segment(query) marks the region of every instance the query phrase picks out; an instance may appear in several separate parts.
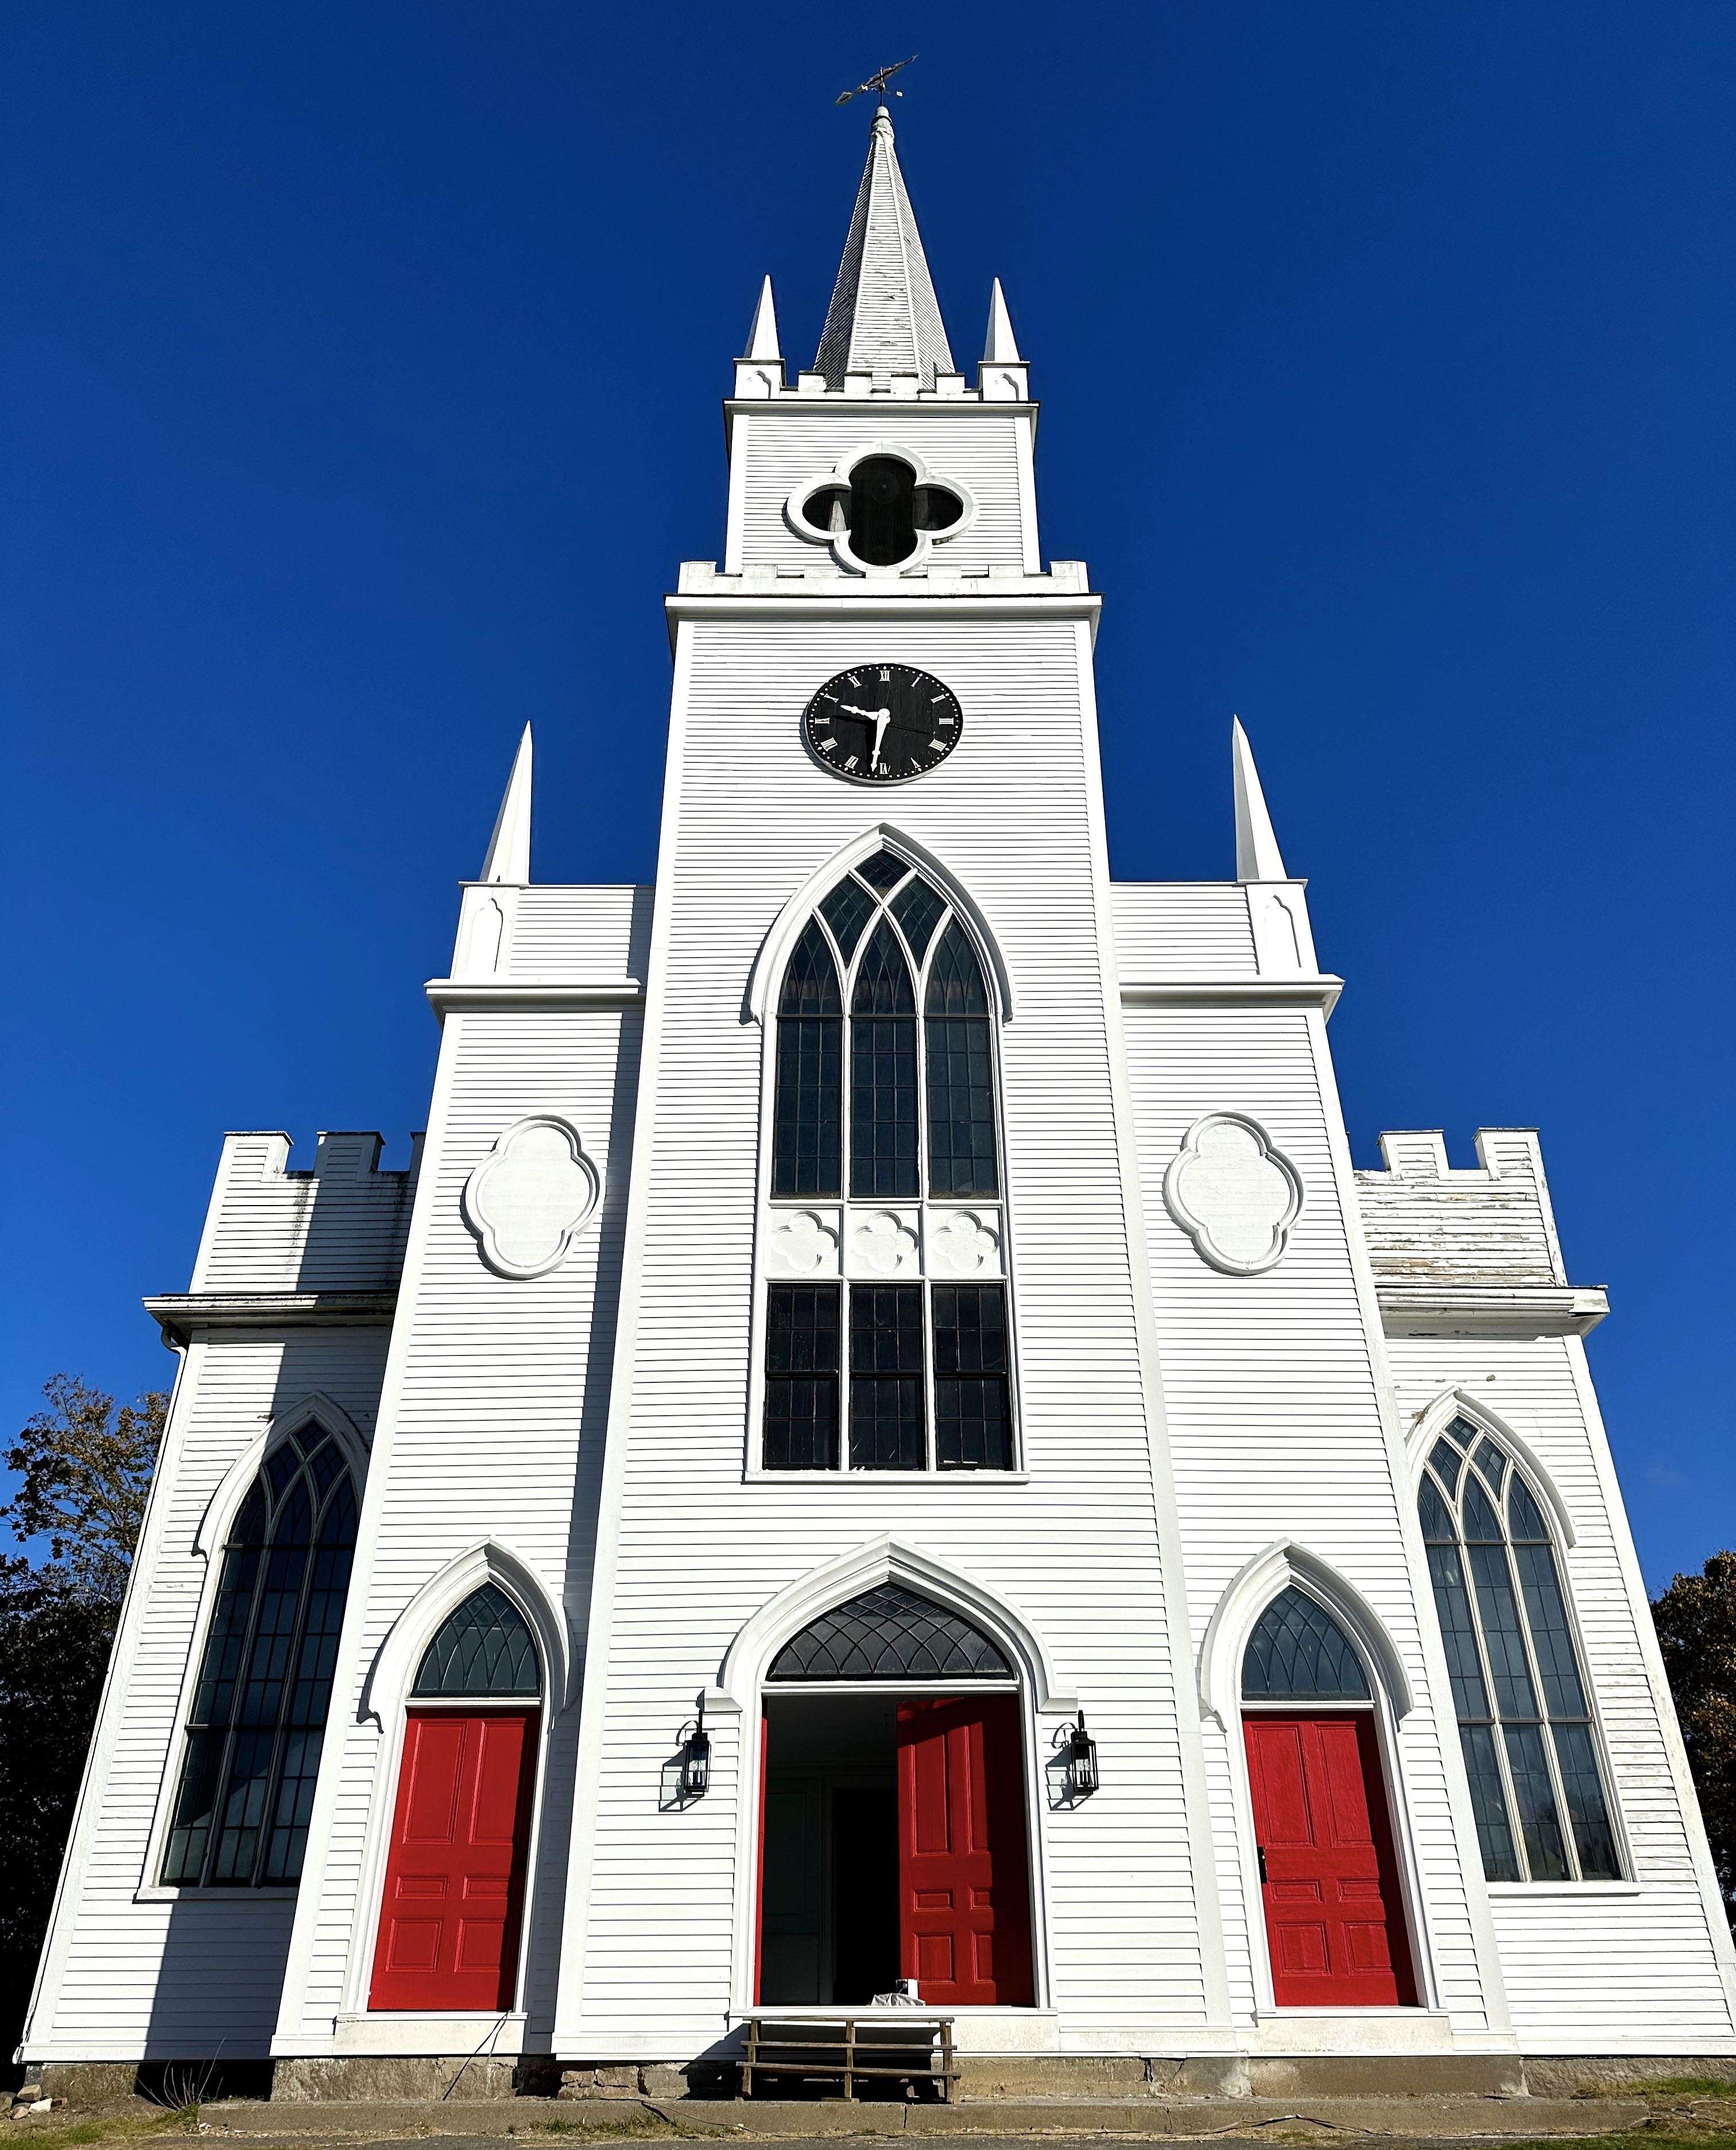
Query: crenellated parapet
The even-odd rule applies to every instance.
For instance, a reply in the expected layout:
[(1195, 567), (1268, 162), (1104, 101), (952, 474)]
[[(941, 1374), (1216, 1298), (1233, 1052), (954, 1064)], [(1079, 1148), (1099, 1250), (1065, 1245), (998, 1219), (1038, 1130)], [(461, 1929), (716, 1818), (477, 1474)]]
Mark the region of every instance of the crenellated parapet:
[(144, 1302), (171, 1341), (181, 1340), (195, 1328), (304, 1323), (371, 1325), (390, 1320), (404, 1257), (423, 1138), (416, 1134), (407, 1168), (381, 1171), (381, 1135), (373, 1131), (322, 1131), (311, 1167), (292, 1168), (290, 1138), (281, 1131), (243, 1131), (226, 1134), (189, 1292), (152, 1297)]
[(1471, 1169), (1451, 1167), (1441, 1130), (1382, 1133), (1380, 1140), (1385, 1168), (1355, 1173), (1365, 1240), (1386, 1330), (1394, 1335), (1583, 1334), (1608, 1311), (1602, 1288), (1572, 1286), (1564, 1269), (1537, 1133), (1526, 1128), (1482, 1128), (1475, 1136), (1478, 1164)]

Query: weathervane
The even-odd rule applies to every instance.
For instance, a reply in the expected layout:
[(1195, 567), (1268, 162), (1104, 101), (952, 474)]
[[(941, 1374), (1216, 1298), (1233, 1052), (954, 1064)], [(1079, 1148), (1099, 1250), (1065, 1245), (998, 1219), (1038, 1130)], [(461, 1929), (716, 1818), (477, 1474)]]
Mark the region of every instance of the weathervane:
[[(855, 96), (873, 92), (883, 108), (889, 92), (887, 85), (890, 77), (910, 64), (918, 55), (913, 54), (905, 60), (884, 67), (872, 74), (863, 83), (840, 93), (835, 102), (840, 106), (849, 102)], [(903, 96), (902, 89), (890, 90), (891, 96), (900, 97)]]

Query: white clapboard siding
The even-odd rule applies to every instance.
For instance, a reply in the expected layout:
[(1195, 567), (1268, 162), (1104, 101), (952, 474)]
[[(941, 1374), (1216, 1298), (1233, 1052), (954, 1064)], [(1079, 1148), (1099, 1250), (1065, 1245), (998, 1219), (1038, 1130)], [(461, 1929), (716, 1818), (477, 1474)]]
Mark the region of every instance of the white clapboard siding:
[(377, 1168), (382, 1138), (373, 1132), (321, 1133), (311, 1168), (291, 1169), (288, 1137), (270, 1132), (225, 1136), (211, 1209), (191, 1284), (194, 1292), (267, 1292), (380, 1289), (395, 1284), (401, 1262), (415, 1189), (414, 1152), (410, 1169), (381, 1172)]
[(840, 574), (825, 548), (796, 537), (785, 518), (785, 505), (792, 491), (881, 441), (892, 437), (924, 458), (935, 478), (961, 484), (976, 498), (976, 518), (957, 537), (937, 541), (930, 555), (935, 564), (967, 568), (1022, 563), (1023, 553), (1017, 463), (1019, 429), (1025, 421), (1003, 408), (961, 411), (939, 405), (902, 405), (896, 410), (859, 406), (852, 411), (788, 404), (757, 408), (735, 419), (737, 453), (746, 452), (742, 554), (729, 567), (771, 564), (812, 574)]
[(1492, 1284), (1566, 1283), (1536, 1134), (1528, 1129), (1483, 1129), (1477, 1135), (1478, 1167), (1449, 1170), (1440, 1133), (1385, 1133), (1380, 1139), (1389, 1168), (1357, 1173), (1365, 1236), (1375, 1274), (1384, 1280), (1475, 1282)]
[[(840, 624), (709, 624), (693, 630), (690, 708), (672, 773), (680, 834), (657, 900), (670, 906), (649, 1151), (635, 1159), (645, 1199), (640, 1312), (633, 1345), (581, 2004), (587, 2050), (692, 2052), (718, 2036), (742, 1981), (732, 1961), (738, 1905), (735, 1727), (719, 1726), (712, 1792), (687, 1815), (658, 1812), (659, 1771), (693, 1702), (744, 1623), (781, 1587), (884, 1532), (917, 1543), (1006, 1595), (1045, 1638), (1063, 1687), (1078, 1686), (1106, 1757), (1105, 1790), (1072, 1814), (1041, 1814), (1054, 2001), (1066, 2034), (1088, 2042), (1108, 2020), (1159, 2037), (1203, 2022), (1206, 1985), (1190, 1861), (1110, 1084), (1078, 633), (1065, 621), (992, 625), (939, 620), (876, 622), (873, 654), (934, 671), (957, 691), (966, 714), (961, 746), (922, 784), (881, 794), (837, 783), (802, 754), (796, 719), (815, 684), (864, 656), (864, 629)], [(785, 901), (836, 851), (884, 817), (935, 852), (982, 908), (1010, 972), (1015, 1017), (1002, 1032), (1008, 1204), (1028, 1486), (987, 1475), (744, 1482), (762, 1041), (742, 1002), (757, 949)]]
[(214, 1578), (194, 1543), (202, 1517), (225, 1474), (268, 1425), (316, 1392), (331, 1398), (366, 1436), (374, 1420), (388, 1336), (386, 1328), (221, 1332), (191, 1346), (165, 1442), (116, 1677), (108, 1695), (58, 1931), (50, 1936), (45, 1985), (29, 2041), (33, 2055), (84, 2059), (265, 2054), (276, 2015), (294, 1902), (245, 1891), (155, 1891), (146, 1855), (160, 1800), (169, 1794), (179, 1754), (179, 1706), (192, 1653), (200, 1641)]
[(1391, 1340), (1389, 1347), (1403, 1414), (1407, 1422), (1449, 1390), (1463, 1389), (1518, 1433), (1550, 1476), (1572, 1522), (1577, 1542), (1562, 1557), (1638, 1890), (1497, 1888), (1491, 1891), (1508, 2001), (1522, 2043), (1532, 2050), (1692, 2050), (1708, 2038), (1728, 2038), (1733, 2026), (1718, 1958), (1728, 1947), (1697, 1874), (1679, 1774), (1671, 1768), (1669, 1706), (1646, 1648), (1647, 1607), (1641, 1594), (1602, 1425), (1588, 1414), (1583, 1345), (1574, 1337)]
[(613, 980), (643, 980), (648, 950), (652, 891), (649, 887), (533, 886), (517, 891), (506, 972), (512, 978), (550, 984), (602, 984)]
[[(1279, 1538), (1294, 1539), (1342, 1576), (1378, 1613), (1405, 1668), (1416, 1701), (1399, 1733), (1400, 1764), (1440, 2001), (1460, 2031), (1475, 2034), (1489, 2021), (1418, 1632), (1419, 1593), (1403, 1540), (1377, 1381), (1333, 1157), (1336, 1098), (1322, 1093), (1309, 1011), (1143, 1007), (1127, 1010), (1128, 1050), (1168, 1428), (1196, 1650), (1223, 1592), (1252, 1558)], [(1214, 1110), (1252, 1115), (1299, 1173), (1305, 1194), (1287, 1251), (1274, 1269), (1252, 1277), (1224, 1275), (1207, 1264), (1163, 1206), (1162, 1179), (1191, 1123)], [(1241, 1902), (1241, 1864), (1225, 1735), (1208, 1720), (1206, 1734), (1234, 2004), (1245, 2019), (1254, 2010), (1257, 1910)]]
[(1236, 883), (1117, 883), (1113, 887), (1112, 898), (1119, 976), (1124, 983), (1249, 978), (1258, 974), (1245, 888)]
[[(364, 1900), (369, 1832), (390, 1826), (380, 1796), (381, 1727), (356, 1721), (356, 1698), (386, 1632), (417, 1594), (454, 1559), (492, 1539), (526, 1562), (564, 1615), (580, 1648), (588, 1599), (597, 1477), (605, 1420), (636, 1083), (639, 1009), (629, 1007), (504, 1007), (448, 1014), (442, 1047), (447, 1110), (432, 1144), (426, 1247), (400, 1302), (401, 1381), (378, 1450), (379, 1483), (362, 1602), (352, 1602), (344, 1648), (351, 1677), (340, 1746), (326, 1760), (338, 1773), (335, 1809), (310, 1929), (305, 1984), (285, 2004), (313, 2050), (330, 2041), (335, 2016), (366, 2002), (374, 1907)], [(561, 1113), (577, 1128), (604, 1184), (600, 1207), (559, 1268), (533, 1280), (504, 1279), (487, 1269), (460, 1209), (465, 1181), (516, 1119), (538, 1112)], [(545, 2038), (553, 2005), (575, 1734), (574, 1713), (557, 1720), (547, 1761), (537, 1869), (530, 1891), (527, 2012)], [(621, 974), (630, 906), (593, 903), (594, 891), (549, 891), (532, 908), (546, 945), (585, 977)], [(604, 931), (591, 953), (583, 931), (601, 913)]]

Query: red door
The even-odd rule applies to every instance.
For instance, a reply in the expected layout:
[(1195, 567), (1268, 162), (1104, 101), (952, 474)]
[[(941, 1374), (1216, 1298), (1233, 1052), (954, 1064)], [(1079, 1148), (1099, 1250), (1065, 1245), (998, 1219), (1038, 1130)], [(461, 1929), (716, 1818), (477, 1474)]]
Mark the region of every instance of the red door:
[(495, 1712), (473, 1715), (431, 1711), (409, 1713), (369, 2002), (373, 2010), (495, 2011), (511, 2007), (514, 1999), (535, 1758), (536, 1712)]
[(978, 1696), (952, 1701), (901, 1702), (897, 1712), (899, 1866), (901, 1976), (916, 1980), (921, 2001), (936, 2005), (1032, 2004), (1033, 1996), (1026, 1847), (1024, 1774), (1017, 1704), (1012, 1697)]
[(1275, 2001), (1281, 2006), (1314, 2006), (1410, 2004), (1415, 1997), (1375, 1731), (1371, 1713), (1315, 1717), (1249, 1713), (1244, 1722)]

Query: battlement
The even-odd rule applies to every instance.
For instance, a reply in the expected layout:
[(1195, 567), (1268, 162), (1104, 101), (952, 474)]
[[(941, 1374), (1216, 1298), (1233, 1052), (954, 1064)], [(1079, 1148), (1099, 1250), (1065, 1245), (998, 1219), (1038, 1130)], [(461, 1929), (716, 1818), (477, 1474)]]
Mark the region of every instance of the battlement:
[(1438, 1130), (1384, 1133), (1379, 1137), (1385, 1169), (1356, 1173), (1366, 1239), (1376, 1279), (1508, 1285), (1566, 1284), (1537, 1135), (1531, 1129), (1484, 1128), (1476, 1132), (1477, 1168), (1456, 1169), (1448, 1164), (1443, 1133)]
[(421, 1134), (414, 1136), (411, 1163), (405, 1170), (380, 1171), (382, 1138), (376, 1131), (320, 1132), (312, 1165), (292, 1168), (290, 1138), (280, 1130), (226, 1133), (192, 1281), (194, 1293), (314, 1292), (326, 1290), (376, 1290), (395, 1288), (401, 1266), (421, 1151)]

